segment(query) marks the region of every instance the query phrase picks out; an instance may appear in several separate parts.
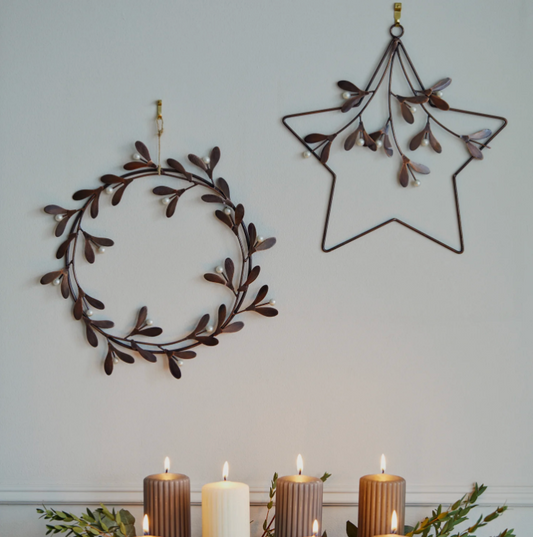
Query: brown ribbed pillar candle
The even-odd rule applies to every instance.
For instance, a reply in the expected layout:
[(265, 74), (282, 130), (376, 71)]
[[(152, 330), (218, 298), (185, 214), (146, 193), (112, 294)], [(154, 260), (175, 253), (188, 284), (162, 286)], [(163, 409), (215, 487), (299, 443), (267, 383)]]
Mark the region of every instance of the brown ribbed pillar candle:
[(382, 474), (367, 475), (360, 478), (359, 495), (358, 537), (372, 537), (391, 533), (391, 523), (393, 510), (397, 512), (399, 535), (403, 534), (405, 515), (405, 505), (406, 483), (402, 477), (381, 473)]
[(191, 533), (190, 492), (190, 484), (189, 477), (185, 475), (165, 472), (167, 473), (149, 475), (144, 480), (144, 512), (148, 515), (150, 535), (163, 537), (190, 537)]
[(292, 475), (278, 478), (276, 492), (276, 537), (308, 537), (312, 535), (313, 523), (317, 519), (320, 531), (322, 524), (323, 483), (320, 479), (303, 475)]

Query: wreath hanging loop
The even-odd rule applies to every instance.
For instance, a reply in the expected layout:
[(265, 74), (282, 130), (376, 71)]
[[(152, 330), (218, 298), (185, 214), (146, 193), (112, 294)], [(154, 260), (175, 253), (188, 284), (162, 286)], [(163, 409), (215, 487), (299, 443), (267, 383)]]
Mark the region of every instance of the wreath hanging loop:
[[(259, 265), (254, 265), (253, 257), (256, 253), (271, 248), (277, 242), (274, 237), (264, 239), (258, 235), (255, 225), (244, 223), (245, 210), (243, 205), (232, 202), (228, 183), (221, 177), (214, 179), (213, 174), (221, 155), (219, 147), (213, 148), (209, 156), (203, 159), (193, 154), (188, 155), (189, 162), (201, 170), (202, 175), (187, 171), (181, 163), (171, 158), (167, 160), (168, 168), (154, 163), (146, 146), (138, 141), (135, 145), (137, 151), (132, 160), (124, 165), (126, 172), (122, 175), (106, 174), (100, 178), (102, 185), (96, 188), (80, 190), (74, 193), (72, 199), (84, 202), (78, 209), (66, 209), (57, 205), (48, 205), (43, 209), (56, 220), (55, 237), (62, 237), (70, 222), (68, 234), (57, 250), (56, 258), (64, 261), (63, 268), (46, 274), (40, 280), (41, 284), (53, 284), (60, 288), (62, 296), (73, 301), (73, 314), (76, 320), (82, 321), (89, 344), (96, 348), (102, 338), (107, 345), (104, 369), (109, 376), (113, 371), (114, 365), (120, 361), (130, 364), (135, 362), (134, 354), (154, 364), (161, 354), (168, 362), (170, 373), (177, 379), (181, 378), (181, 367), (185, 360), (196, 358), (196, 351), (191, 349), (201, 346), (217, 346), (221, 335), (240, 331), (244, 326), (243, 322), (234, 318), (246, 312), (254, 312), (266, 317), (275, 317), (279, 312), (273, 307), (276, 301), (268, 299), (268, 285), (261, 286), (252, 300), (248, 298), (250, 287), (257, 279), (261, 270)], [(109, 332), (115, 326), (112, 320), (93, 318), (94, 310), (104, 310), (105, 306), (101, 300), (86, 293), (76, 271), (76, 258), (82, 248), (85, 259), (91, 264), (96, 262), (95, 251), (101, 253), (115, 244), (110, 238), (93, 236), (85, 225), (87, 213), (93, 220), (99, 216), (101, 194), (105, 193), (111, 196), (111, 206), (118, 206), (127, 188), (137, 180), (155, 175), (162, 175), (184, 182), (186, 186), (182, 188), (158, 186), (153, 189), (154, 194), (160, 196), (168, 218), (174, 216), (179, 200), (190, 190), (199, 186), (209, 192), (200, 196), (204, 202), (219, 205), (214, 213), (217, 219), (232, 232), (239, 247), (239, 259), (237, 263), (229, 257), (211, 273), (203, 274), (206, 281), (223, 285), (231, 296), (231, 301), (221, 304), (214, 315), (205, 313), (182, 335), (164, 343), (154, 339), (163, 334), (163, 329), (153, 325), (146, 306), (141, 307), (132, 330), (126, 336)]]

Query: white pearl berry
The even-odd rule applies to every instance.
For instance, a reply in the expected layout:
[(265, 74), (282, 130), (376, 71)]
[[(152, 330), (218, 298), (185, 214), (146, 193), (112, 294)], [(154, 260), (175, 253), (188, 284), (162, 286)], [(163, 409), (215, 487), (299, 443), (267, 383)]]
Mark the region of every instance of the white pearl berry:
[(110, 194), (112, 194), (114, 190), (113, 186), (109, 185), (111, 186), (106, 187), (105, 189), (105, 193), (109, 195)]
[(360, 146), (364, 146), (365, 145), (365, 141), (364, 141), (363, 137), (359, 136), (356, 140), (356, 145)]
[(164, 205), (169, 205), (171, 201), (170, 197), (166, 197), (162, 199), (161, 202)]
[(377, 147), (380, 148), (383, 146), (383, 143), (381, 139), (379, 139), (375, 142)]
[(416, 113), (417, 109), (415, 106), (411, 106), (410, 109), (411, 107), (411, 112), (414, 113)]
[(265, 240), (264, 237), (260, 236), (257, 237), (257, 242), (260, 243), (261, 243)]
[(90, 309), (89, 309), (85, 312), (88, 317), (89, 317), (93, 316), (94, 312)]
[(343, 92), (342, 94), (342, 98), (345, 100), (347, 100), (351, 98), (351, 93), (349, 92)]
[(53, 280), (52, 284), (55, 286), (59, 285), (61, 282), (61, 278), (57, 278)]
[(210, 158), (208, 157), (202, 157), (202, 159), (201, 159), (205, 164), (209, 164), (210, 162)]
[(153, 320), (148, 318), (148, 319), (145, 320), (145, 325), (148, 326), (152, 326), (153, 324)]
[(113, 363), (116, 364), (120, 363), (119, 362), (119, 359), (116, 357), (113, 358)]
[(421, 182), (419, 180), (415, 180), (413, 184), (413, 185), (417, 187), (421, 185)]
[(57, 214), (57, 216), (56, 214), (54, 218), (55, 220), (55, 221), (59, 222), (63, 220), (64, 216), (61, 214)]
[(424, 147), (427, 147), (429, 145), (429, 141), (425, 138), (423, 139), (422, 140), (420, 145)]
[(221, 274), (225, 271), (224, 270), (222, 266), (218, 266), (215, 268), (215, 272), (219, 274)]
[(276, 303), (277, 302), (273, 299), (272, 298), (269, 302), (269, 305), (274, 306)]
[(141, 160), (141, 155), (137, 153), (133, 153), (135, 154), (132, 154), (132, 159), (136, 161), (137, 161)]
[(207, 325), (206, 332), (209, 333), (213, 333), (214, 331), (214, 326), (210, 325), (208, 327)]
[(312, 154), (311, 151), (307, 150), (302, 153), (303, 158), (309, 158), (311, 155)]
[(98, 253), (102, 254), (105, 253), (106, 250), (105, 247), (101, 246), (98, 249)]
[(225, 214), (229, 216), (232, 212), (230, 208), (229, 207), (225, 207), (223, 211), (224, 213)]
[(443, 92), (442, 91), (438, 91), (434, 94), (438, 97), (442, 98), (443, 94)]
[(179, 366), (183, 366), (184, 362), (184, 360), (180, 358), (177, 359), (177, 363)]

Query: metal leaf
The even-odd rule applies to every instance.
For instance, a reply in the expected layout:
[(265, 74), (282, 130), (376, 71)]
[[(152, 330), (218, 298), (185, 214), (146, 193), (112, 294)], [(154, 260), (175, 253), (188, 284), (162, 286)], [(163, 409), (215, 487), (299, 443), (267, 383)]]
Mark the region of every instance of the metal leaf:
[(434, 151), (438, 153), (442, 153), (442, 147), (433, 134), (431, 130), (429, 130), (429, 138), (430, 144)]
[(85, 190), (80, 190), (74, 193), (72, 197), (72, 199), (77, 200), (77, 201), (85, 199), (91, 196), (94, 192), (94, 190), (90, 190), (84, 189)]
[(129, 171), (136, 170), (142, 168), (146, 168), (148, 165), (145, 163), (137, 161), (134, 161), (124, 164), (124, 169)]
[(377, 146), (375, 142), (363, 128), (362, 130), (363, 138), (367, 147), (373, 151), (377, 151)]
[(242, 204), (238, 204), (235, 209), (235, 213), (234, 216), (235, 220), (235, 224), (236, 226), (240, 225), (244, 217), (245, 211), (244, 207)]
[(73, 312), (73, 314), (76, 320), (80, 320), (82, 318), (83, 314), (83, 297), (80, 290), (79, 295), (74, 305)]
[(233, 228), (233, 223), (230, 217), (231, 216), (226, 215), (223, 211), (218, 210), (216, 211), (215, 212), (215, 216), (224, 223), (230, 228)]
[(201, 169), (205, 171), (207, 170), (206, 164), (202, 161), (202, 159), (197, 156), (193, 154), (189, 154), (188, 157), (189, 161)]
[(252, 223), (250, 223), (248, 227), (248, 232), (250, 244), (253, 246), (255, 244), (257, 236), (257, 233), (255, 225)]
[(426, 95), (418, 95), (414, 96), (411, 96), (407, 97), (406, 96), (404, 100), (410, 103), (415, 104), (422, 104), (427, 102), (428, 100), (428, 96)]
[(181, 351), (177, 350), (179, 351), (174, 351), (173, 354), (177, 357), (183, 359), (192, 359), (196, 357), (197, 353), (193, 351)]
[[(123, 178), (116, 175), (110, 174), (106, 174), (100, 178), (101, 182), (107, 185), (113, 184), (124, 183), (124, 179)], [(143, 167), (146, 167), (146, 165), (138, 162), (135, 162), (135, 164), (139, 164)]]
[(214, 170), (220, 159), (221, 153), (219, 147), (214, 147), (211, 152), (210, 157), (210, 161), (209, 165), (211, 170)]
[(139, 141), (135, 142), (135, 147), (138, 153), (147, 161), (151, 161), (150, 153), (149, 152), (145, 144)]
[(408, 166), (414, 171), (423, 174), (428, 174), (430, 173), (430, 169), (426, 166), (412, 161), (409, 161)]
[(125, 184), (116, 189), (112, 199), (112, 205), (115, 206), (119, 204), (121, 200), (127, 185)]
[(239, 331), (244, 327), (244, 323), (239, 321), (240, 322), (235, 322), (226, 326), (222, 331), (224, 333), (234, 333)]
[(70, 215), (67, 215), (60, 221), (56, 227), (55, 231), (55, 235), (56, 237), (60, 237), (63, 233), (66, 227), (70, 217)]
[(97, 320), (95, 321), (91, 321), (91, 324), (99, 328), (105, 329), (109, 329), (114, 327), (114, 322), (109, 320)]
[(221, 304), (218, 310), (218, 321), (217, 325), (216, 332), (220, 331), (223, 324), (226, 319), (227, 309), (225, 305), (226, 304)]
[(412, 151), (416, 150), (420, 145), (426, 134), (426, 129), (423, 129), (423, 130), (414, 136), (411, 141), (409, 146)]
[(328, 139), (328, 135), (323, 134), (319, 133), (313, 133), (308, 135), (304, 138), (304, 142), (312, 144), (313, 143), (317, 143), (325, 140)]
[(70, 290), (67, 276), (64, 276), (61, 281), (61, 293), (63, 297), (63, 298), (68, 299), (70, 295)]
[(95, 197), (91, 205), (90, 213), (92, 218), (94, 219), (98, 217), (99, 211), (99, 201), (101, 190)]
[(222, 178), (218, 178), (216, 181), (217, 188), (224, 194), (227, 199), (230, 199), (230, 191), (228, 183)]
[(253, 267), (248, 276), (246, 281), (245, 281), (244, 285), (248, 286), (249, 285), (255, 281), (259, 275), (261, 268), (257, 265), (258, 266)]
[(56, 259), (60, 259), (64, 257), (67, 251), (71, 241), (75, 238), (76, 234), (75, 233), (71, 233), (66, 240), (62, 243), (61, 243), (56, 252)]
[(106, 357), (104, 363), (104, 368), (105, 372), (107, 375), (111, 375), (113, 371), (113, 365), (114, 367), (113, 360), (113, 355), (110, 349), (109, 349)]
[(338, 87), (344, 90), (354, 93), (361, 93), (362, 91), (354, 84), (350, 82), (345, 80), (342, 80), (337, 83)]
[(276, 243), (276, 238), (272, 237), (273, 238), (268, 238), (261, 242), (256, 245), (255, 248), (256, 251), (263, 251), (269, 249), (275, 245)]
[(434, 85), (431, 88), (434, 92), (443, 90), (451, 84), (452, 80), (451, 78), (444, 78), (439, 81)]
[(224, 266), (227, 278), (228, 279), (231, 286), (232, 286), (233, 279), (234, 275), (235, 267), (234, 263), (231, 258), (226, 258), (224, 264)]
[(218, 284), (226, 285), (226, 280), (217, 274), (210, 273), (206, 273), (205, 275), (204, 273), (204, 278), (208, 281), (215, 283), (220, 283)]
[(218, 196), (211, 194), (205, 194), (207, 195), (202, 195), (201, 198), (204, 202), (213, 203), (224, 203), (224, 199)]
[(139, 331), (138, 334), (141, 335), (149, 337), (156, 337), (160, 335), (163, 331), (162, 328), (158, 327), (150, 327)]
[(206, 314), (202, 316), (192, 334), (197, 334), (203, 331), (206, 327), (210, 319), (210, 314)]
[(153, 189), (152, 192), (157, 195), (161, 195), (165, 196), (172, 195), (176, 193), (176, 190), (172, 188), (165, 186), (158, 186)]
[(341, 108), (341, 112), (345, 113), (354, 108), (360, 105), (366, 94), (359, 94), (345, 101)]
[(346, 139), (344, 145), (344, 149), (347, 151), (351, 150), (355, 145), (356, 140), (358, 136), (361, 131), (361, 127), (359, 126), (356, 130), (351, 133)]
[(171, 167), (175, 170), (184, 175), (188, 176), (190, 175), (185, 169), (181, 163), (174, 159), (170, 158), (166, 160), (168, 164)]
[(436, 107), (440, 109), (445, 111), (449, 110), (450, 107), (448, 103), (439, 97), (433, 94), (430, 98), (430, 102)]
[(97, 299), (88, 295), (85, 295), (85, 298), (90, 305), (99, 310), (101, 310), (105, 309), (105, 307), (104, 303)]
[(393, 155), (393, 150), (389, 135), (385, 133), (383, 140), (383, 147), (385, 152), (388, 157), (392, 157)]
[(492, 135), (492, 131), (489, 129), (483, 129), (467, 136), (472, 140), (481, 140), (487, 138), (488, 138)]
[(402, 115), (405, 121), (409, 123), (409, 124), (413, 124), (414, 122), (414, 117), (410, 108), (403, 102), (400, 105)]
[(168, 218), (172, 217), (175, 212), (175, 211), (179, 197), (175, 196), (170, 202), (167, 207), (166, 211), (166, 215)]
[(135, 362), (135, 359), (130, 355), (114, 347), (113, 351), (119, 359), (121, 359), (123, 362), (131, 364)]
[(214, 346), (218, 345), (219, 341), (214, 337), (210, 336), (210, 337), (197, 336), (196, 340), (204, 345), (209, 346)]
[(85, 241), (85, 245), (84, 252), (86, 260), (91, 264), (95, 262), (95, 254), (91, 244), (89, 240), (86, 237)]
[(328, 159), (329, 159), (330, 151), (332, 143), (331, 141), (328, 141), (323, 148), (321, 153), (320, 160), (323, 164), (327, 163)]
[(138, 313), (134, 331), (135, 330), (139, 330), (145, 323), (147, 316), (147, 308), (148, 307), (145, 306), (141, 307)]
[(114, 241), (108, 238), (102, 237), (98, 237), (90, 235), (89, 235), (92, 242), (93, 242), (101, 246), (103, 246), (110, 247), (114, 245)]
[(46, 205), (48, 206), (44, 207), (44, 212), (54, 215), (60, 214), (64, 214), (68, 211), (67, 210), (59, 206), (55, 205)]
[(278, 315), (278, 310), (274, 308), (270, 307), (261, 307), (253, 309), (255, 312), (267, 317), (273, 317)]
[(478, 146), (470, 142), (466, 142), (466, 146), (472, 157), (476, 159), (480, 160), (484, 159), (482, 151), (480, 150)]
[(95, 347), (95, 349), (98, 345), (98, 339), (94, 331), (88, 322), (86, 322), (86, 335), (87, 339), (91, 346)]
[(401, 186), (406, 187), (408, 186), (409, 180), (409, 176), (407, 168), (407, 163), (403, 161), (399, 174), (399, 181), (401, 185)]
[(167, 355), (169, 366), (170, 371), (173, 377), (177, 379), (180, 379), (182, 375), (181, 370), (175, 359), (173, 358), (171, 354), (167, 354)]
[(252, 304), (254, 306), (261, 302), (266, 296), (268, 292), (269, 288), (268, 285), (263, 285), (260, 289), (255, 298)]
[(60, 271), (56, 271), (50, 272), (46, 274), (40, 279), (40, 283), (43, 285), (49, 284), (57, 278), (63, 275), (63, 273), (60, 269)]
[(153, 363), (157, 362), (157, 356), (151, 352), (143, 348), (136, 344), (132, 344), (135, 351), (139, 353), (141, 357), (150, 362)]

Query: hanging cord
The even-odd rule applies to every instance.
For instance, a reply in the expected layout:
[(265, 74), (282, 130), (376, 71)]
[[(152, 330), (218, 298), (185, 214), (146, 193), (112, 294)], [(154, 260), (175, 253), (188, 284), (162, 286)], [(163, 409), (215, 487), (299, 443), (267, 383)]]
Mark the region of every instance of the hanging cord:
[(163, 117), (161, 112), (162, 106), (162, 102), (160, 99), (157, 103), (157, 117), (156, 121), (158, 138), (158, 175), (161, 175), (161, 137), (164, 131), (164, 124)]

